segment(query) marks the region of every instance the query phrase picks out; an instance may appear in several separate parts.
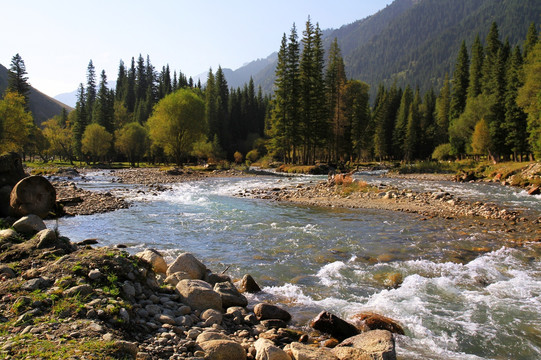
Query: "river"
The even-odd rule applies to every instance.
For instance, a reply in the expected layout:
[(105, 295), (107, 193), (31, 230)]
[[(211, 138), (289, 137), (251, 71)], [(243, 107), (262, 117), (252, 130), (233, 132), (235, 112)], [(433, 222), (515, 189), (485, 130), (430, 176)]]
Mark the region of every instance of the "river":
[[(347, 319), (360, 312), (371, 311), (393, 318), (404, 325), (406, 336), (397, 336), (397, 353), (403, 359), (541, 359), (541, 248), (535, 244), (514, 247), (502, 241), (506, 234), (471, 226), (466, 220), (425, 219), (413, 214), (375, 210), (306, 207), (236, 196), (245, 189), (277, 187), (320, 180), (318, 177), (303, 176), (282, 178), (267, 176), (248, 178), (217, 178), (173, 185), (170, 190), (159, 192), (113, 183), (106, 173), (89, 174), (81, 187), (97, 190), (112, 189), (132, 202), (134, 206), (111, 213), (63, 218), (58, 221), (59, 232), (74, 241), (97, 237), (100, 245), (124, 244), (131, 253), (150, 247), (162, 251), (171, 262), (179, 252), (189, 251), (215, 272), (224, 271), (235, 279), (249, 272), (263, 288), (263, 293), (248, 297), (252, 304), (262, 300), (280, 302), (293, 314), (295, 323), (302, 326), (323, 309)], [(541, 212), (539, 197), (528, 197), (518, 190), (492, 185), (404, 181), (361, 174), (359, 178), (372, 183), (386, 183), (414, 189), (446, 189), (457, 196), (477, 201), (489, 201), (532, 212)]]

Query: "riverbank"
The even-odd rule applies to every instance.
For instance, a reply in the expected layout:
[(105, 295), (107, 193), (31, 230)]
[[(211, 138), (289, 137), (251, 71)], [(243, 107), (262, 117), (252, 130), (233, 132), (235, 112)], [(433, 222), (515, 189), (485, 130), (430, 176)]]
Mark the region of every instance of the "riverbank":
[(262, 359), (300, 360), (308, 358), (349, 359), (361, 356), (377, 359), (396, 359), (394, 337), (404, 333), (402, 327), (392, 320), (373, 313), (360, 313), (354, 325), (323, 311), (312, 323), (313, 330), (299, 328), (283, 304), (250, 303), (237, 287), (246, 294), (261, 291), (255, 281), (248, 275), (236, 283), (223, 273), (214, 273), (189, 253), (181, 253), (173, 263), (167, 264), (156, 250), (146, 250), (133, 256), (119, 249), (107, 247), (92, 248), (87, 240), (76, 245), (45, 226), (39, 218), (30, 216), (15, 222), (10, 229), (0, 230), (0, 299), (0, 357), (8, 359), (48, 358), (69, 359), (219, 359), (223, 360)]

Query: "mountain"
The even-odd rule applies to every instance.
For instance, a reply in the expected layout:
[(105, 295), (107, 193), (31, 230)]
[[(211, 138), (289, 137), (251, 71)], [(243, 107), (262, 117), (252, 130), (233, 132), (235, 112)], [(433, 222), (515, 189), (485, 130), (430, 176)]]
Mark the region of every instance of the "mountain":
[[(43, 122), (51, 118), (56, 115), (60, 115), (62, 113), (62, 109), (65, 108), (69, 111), (73, 109), (69, 106), (44, 94), (35, 88), (31, 87), (29, 95), (29, 107), (34, 117), (35, 123), (39, 126)], [(0, 94), (3, 94), (8, 85), (8, 69), (0, 64)]]
[[(541, 24), (541, 0), (396, 0), (391, 4), (373, 15), (331, 31), (325, 31), (324, 43), (327, 49), (333, 39), (337, 38), (345, 62), (347, 74), (350, 78), (363, 80), (371, 85), (372, 93), (376, 90), (378, 84), (383, 83), (388, 86), (396, 82), (400, 86), (410, 84), (424, 90), (432, 87), (438, 90), (441, 86), (445, 73), (452, 73), (461, 42), (465, 40), (469, 50), (477, 33), (483, 40), (489, 30), (492, 22), (497, 22), (502, 42), (507, 38), (512, 46), (522, 43), (525, 38), (528, 26), (533, 22)], [(250, 63), (234, 71), (235, 84), (247, 82), (251, 74), (257, 87), (259, 84), (265, 92), (271, 93), (273, 84), (276, 59), (257, 72), (247, 70), (253, 65)]]

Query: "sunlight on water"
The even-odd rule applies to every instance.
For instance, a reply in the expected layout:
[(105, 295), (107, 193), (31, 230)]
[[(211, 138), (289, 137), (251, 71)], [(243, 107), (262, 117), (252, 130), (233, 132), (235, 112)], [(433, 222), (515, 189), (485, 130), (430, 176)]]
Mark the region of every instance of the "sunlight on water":
[[(503, 247), (501, 241), (504, 234), (478, 231), (456, 221), (435, 219), (419, 222), (416, 215), (374, 210), (329, 209), (299, 206), (235, 197), (245, 189), (281, 187), (314, 180), (309, 177), (258, 177), (237, 179), (216, 179), (178, 184), (163, 192), (141, 191), (134, 187), (124, 187), (121, 193), (134, 203), (132, 207), (112, 213), (59, 219), (59, 231), (74, 241), (97, 237), (101, 245), (125, 244), (132, 253), (148, 247), (159, 249), (170, 262), (182, 251), (192, 252), (211, 269), (218, 272), (229, 267), (228, 273), (236, 279), (249, 272), (264, 289), (263, 293), (249, 296), (251, 303), (264, 300), (281, 302), (292, 312), (298, 325), (303, 326), (323, 308), (347, 319), (362, 311), (374, 311), (398, 320), (405, 327), (406, 335), (397, 338), (399, 356), (403, 358), (460, 359), (508, 358), (525, 359), (541, 357), (541, 265), (539, 248), (531, 245), (518, 249)], [(494, 187), (476, 187), (453, 184), (460, 196), (485, 197), (493, 201), (517, 201), (520, 206), (528, 207), (531, 200), (518, 193), (505, 193)], [(429, 187), (420, 183), (407, 183), (408, 187)], [(382, 178), (372, 178), (372, 182), (382, 182)], [(431, 183), (432, 187), (448, 185)]]

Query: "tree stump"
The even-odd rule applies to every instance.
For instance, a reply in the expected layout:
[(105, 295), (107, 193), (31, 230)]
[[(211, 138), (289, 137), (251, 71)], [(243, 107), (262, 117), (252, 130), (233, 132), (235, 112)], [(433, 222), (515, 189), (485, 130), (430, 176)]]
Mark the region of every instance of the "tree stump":
[(25, 216), (30, 214), (34, 214), (44, 218), (52, 211), (55, 209), (56, 195), (56, 191), (50, 182), (42, 176), (30, 176), (19, 181), (15, 186), (11, 192), (10, 199), (10, 211), (12, 215), (19, 217)]

